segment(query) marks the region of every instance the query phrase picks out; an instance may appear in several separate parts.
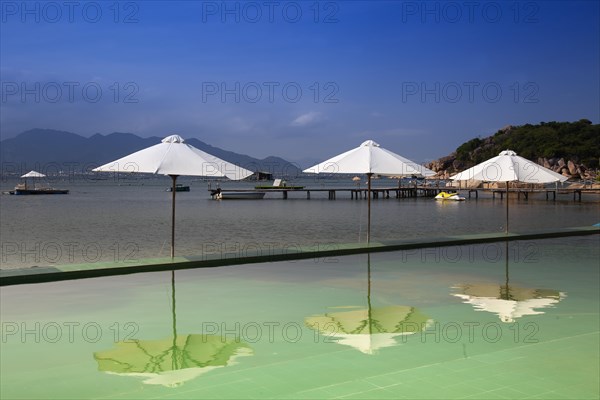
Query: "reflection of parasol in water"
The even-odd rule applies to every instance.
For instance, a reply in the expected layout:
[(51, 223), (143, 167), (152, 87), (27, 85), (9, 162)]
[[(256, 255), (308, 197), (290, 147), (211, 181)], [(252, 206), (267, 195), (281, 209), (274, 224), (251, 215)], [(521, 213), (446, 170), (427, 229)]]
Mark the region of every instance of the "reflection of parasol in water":
[(368, 307), (354, 310), (329, 313), (307, 317), (304, 322), (308, 327), (319, 332), (325, 336), (334, 340), (338, 343), (351, 346), (366, 354), (374, 354), (378, 349), (397, 345), (395, 338), (399, 336), (413, 334), (426, 328), (429, 318), (414, 307), (408, 306), (392, 305), (381, 307), (371, 307), (370, 254), (368, 254), (368, 288), (367, 299)]
[(498, 315), (502, 322), (512, 322), (516, 319), (526, 315), (531, 315), (542, 314), (545, 312), (536, 310), (542, 308), (551, 307), (567, 296), (563, 293), (555, 290), (541, 289), (529, 289), (514, 287), (509, 287), (487, 284), (476, 284), (474, 285), (466, 284), (456, 286), (461, 292), (453, 295), (462, 299), (467, 303), (472, 304), (477, 311), (486, 311), (494, 313)]
[(143, 383), (174, 387), (214, 369), (234, 364), (237, 357), (251, 355), (252, 351), (245, 343), (235, 340), (228, 340), (216, 335), (192, 334), (178, 335), (176, 328), (174, 271), (172, 271), (172, 298), (173, 336), (158, 340), (133, 340), (117, 342), (115, 348), (108, 350), (94, 353), (94, 357), (98, 363), (99, 370), (114, 374), (147, 378)]
[(374, 354), (377, 349), (393, 346), (397, 344), (395, 337), (412, 334), (423, 330), (427, 323), (428, 318), (414, 307), (393, 305), (384, 307), (361, 309), (323, 314), (306, 318), (305, 322), (308, 327), (318, 331), (329, 338), (334, 339), (337, 343), (351, 346), (366, 354)]
[(528, 315), (534, 315), (545, 313), (536, 309), (551, 307), (566, 297), (565, 293), (549, 289), (541, 289), (523, 288), (515, 286), (509, 284), (508, 251), (508, 241), (506, 244), (505, 285), (485, 284), (463, 284), (454, 286), (453, 289), (458, 289), (459, 293), (455, 293), (452, 295), (464, 299), (464, 303), (472, 304), (476, 311), (487, 311), (497, 314), (502, 322), (512, 323), (516, 319)]
[(143, 383), (170, 386), (175, 386), (217, 368), (231, 365), (237, 356), (252, 354), (250, 350), (242, 343), (224, 339), (215, 335), (189, 334), (190, 335), (175, 336), (159, 340), (133, 340), (126, 342), (118, 342), (115, 349), (94, 353), (94, 357), (98, 363), (99, 370), (111, 373), (148, 378)]

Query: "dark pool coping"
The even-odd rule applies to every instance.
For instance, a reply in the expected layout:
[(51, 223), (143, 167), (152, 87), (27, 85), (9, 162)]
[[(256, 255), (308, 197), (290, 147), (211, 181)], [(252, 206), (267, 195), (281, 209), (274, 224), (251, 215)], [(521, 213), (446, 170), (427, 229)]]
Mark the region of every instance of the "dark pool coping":
[(365, 243), (326, 243), (316, 246), (302, 246), (292, 245), (285, 247), (262, 249), (247, 249), (243, 252), (219, 252), (197, 256), (132, 260), (134, 261), (78, 264), (68, 264), (58, 266), (0, 270), (0, 286), (4, 286), (58, 281), (151, 272), (226, 266), (270, 262), (325, 258), (348, 255), (439, 247), (468, 245), (508, 241), (518, 241), (600, 234), (600, 226), (586, 226), (525, 233), (495, 233), (460, 235), (436, 238), (416, 238), (408, 240), (394, 240)]

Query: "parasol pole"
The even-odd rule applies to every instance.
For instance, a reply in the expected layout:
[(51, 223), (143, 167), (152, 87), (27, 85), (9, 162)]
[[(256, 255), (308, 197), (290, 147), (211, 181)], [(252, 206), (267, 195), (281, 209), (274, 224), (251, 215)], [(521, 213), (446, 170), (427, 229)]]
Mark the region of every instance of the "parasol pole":
[(373, 175), (369, 173), (367, 174), (368, 180), (368, 186), (367, 190), (368, 202), (368, 217), (367, 236), (367, 244), (371, 243), (370, 242), (370, 238), (371, 218), (371, 175)]
[(370, 336), (372, 333), (372, 326), (371, 324), (372, 320), (371, 297), (371, 284), (370, 257), (370, 253), (367, 253), (368, 259), (368, 290), (367, 294), (368, 308), (369, 333)]
[(171, 239), (171, 258), (174, 258), (175, 242), (175, 209), (176, 187), (176, 182), (178, 175), (169, 175), (172, 179), (172, 216)]
[(175, 284), (175, 270), (172, 270), (172, 277), (171, 281), (172, 291), (172, 314), (173, 332), (173, 336), (176, 337), (177, 336), (176, 325), (176, 305)]
[(505, 300), (509, 300), (510, 299), (509, 290), (509, 248), (508, 241), (505, 241), (505, 283), (504, 292), (503, 294), (501, 290), (501, 298)]
[(176, 319), (176, 313), (175, 311), (176, 307), (175, 284), (175, 270), (172, 270), (172, 277), (171, 281), (172, 289), (172, 317), (173, 331), (172, 354), (172, 366), (173, 370), (179, 369), (177, 362), (177, 353), (176, 355), (177, 347), (177, 342)]
[(506, 219), (505, 230), (505, 234), (508, 234), (509, 214), (509, 206), (508, 202), (509, 192), (508, 185), (509, 187), (509, 183), (507, 180), (506, 185)]

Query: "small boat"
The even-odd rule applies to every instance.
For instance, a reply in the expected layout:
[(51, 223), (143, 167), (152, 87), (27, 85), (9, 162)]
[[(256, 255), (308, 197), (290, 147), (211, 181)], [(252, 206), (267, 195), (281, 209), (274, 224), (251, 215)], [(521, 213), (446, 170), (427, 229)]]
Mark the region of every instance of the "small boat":
[[(190, 186), (181, 184), (176, 184), (175, 192), (189, 192), (190, 190)], [(169, 187), (165, 190), (168, 192), (172, 192), (172, 187)]]
[(242, 191), (238, 192), (234, 191), (230, 191), (224, 192), (219, 189), (210, 193), (214, 199), (219, 200), (250, 200), (263, 199), (266, 193), (265, 192), (247, 191)]
[(460, 196), (457, 192), (446, 192), (442, 191), (436, 196), (435, 197), (436, 200), (443, 200), (460, 201), (464, 201), (465, 197)]
[(61, 194), (68, 194), (69, 190), (64, 189), (44, 188), (35, 188), (31, 189), (31, 188), (20, 187), (20, 185), (17, 185), (14, 190), (8, 192), (12, 195), (38, 195)]

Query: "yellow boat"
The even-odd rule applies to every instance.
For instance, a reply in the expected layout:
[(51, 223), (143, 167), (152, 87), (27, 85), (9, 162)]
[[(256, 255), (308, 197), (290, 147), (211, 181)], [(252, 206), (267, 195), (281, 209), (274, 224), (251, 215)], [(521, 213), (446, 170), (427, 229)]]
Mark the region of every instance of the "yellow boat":
[(465, 198), (461, 196), (456, 192), (448, 192), (442, 191), (434, 198), (437, 200), (446, 200), (459, 201), (463, 201), (466, 199)]

